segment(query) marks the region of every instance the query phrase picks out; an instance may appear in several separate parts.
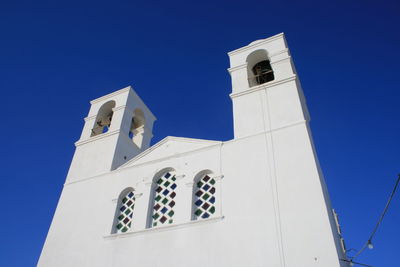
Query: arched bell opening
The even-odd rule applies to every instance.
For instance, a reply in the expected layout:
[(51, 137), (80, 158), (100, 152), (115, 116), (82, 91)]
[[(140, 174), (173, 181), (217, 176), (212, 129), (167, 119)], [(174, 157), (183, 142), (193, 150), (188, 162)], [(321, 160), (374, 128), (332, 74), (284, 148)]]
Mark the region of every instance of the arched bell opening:
[(109, 128), (110, 128), (113, 115), (113, 108), (116, 106), (115, 101), (110, 101), (108, 102), (107, 102), (101, 106), (96, 117), (95, 124), (93, 128), (92, 129), (91, 135), (92, 137), (100, 134), (108, 132)]
[(251, 87), (269, 82), (270, 81), (274, 80), (274, 73), (269, 60), (268, 54), (266, 50), (256, 50), (250, 54), (247, 58), (247, 63), (248, 69), (247, 69), (249, 85)]
[(130, 139), (140, 148), (142, 145), (143, 138), (143, 134), (145, 129), (145, 119), (143, 111), (139, 109), (135, 109), (132, 119), (130, 129), (128, 134)]
[(252, 69), (253, 74), (254, 74), (255, 81), (257, 84), (261, 84), (274, 80), (274, 76), (271, 65), (269, 60), (265, 60), (256, 64)]

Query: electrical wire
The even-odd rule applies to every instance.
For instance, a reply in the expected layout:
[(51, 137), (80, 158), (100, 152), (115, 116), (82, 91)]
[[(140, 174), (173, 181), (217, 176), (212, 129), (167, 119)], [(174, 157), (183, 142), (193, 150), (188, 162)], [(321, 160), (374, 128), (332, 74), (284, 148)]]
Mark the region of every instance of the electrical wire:
[(345, 261), (346, 262), (355, 264), (368, 267), (373, 267), (373, 266), (357, 262), (351, 261), (353, 260), (340, 259), (341, 261)]
[[(399, 173), (397, 180), (389, 198), (383, 211), (375, 227), (372, 232), (367, 241), (359, 251), (352, 257), (351, 258), (350, 262), (351, 262), (363, 252), (368, 245), (372, 244), (372, 240), (386, 213), (391, 202), (399, 184), (400, 180), (400, 175)], [(369, 265), (364, 265), (367, 266)]]

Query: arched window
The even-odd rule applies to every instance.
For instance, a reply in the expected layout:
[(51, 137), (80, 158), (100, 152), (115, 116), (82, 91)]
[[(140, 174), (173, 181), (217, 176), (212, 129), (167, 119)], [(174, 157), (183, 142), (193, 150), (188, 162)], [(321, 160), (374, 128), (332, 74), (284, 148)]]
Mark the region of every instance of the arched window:
[(135, 203), (135, 197), (134, 190), (131, 188), (124, 190), (121, 194), (118, 200), (117, 212), (116, 213), (115, 227), (114, 232), (117, 233), (123, 233), (129, 230), (132, 226), (133, 214)]
[(155, 227), (164, 224), (169, 224), (173, 223), (173, 218), (174, 212), (173, 208), (176, 204), (174, 200), (176, 196), (175, 190), (177, 187), (176, 181), (176, 177), (173, 171), (169, 171), (164, 173), (155, 180), (154, 194), (154, 198), (151, 221), (151, 227)]
[(194, 193), (193, 202), (193, 219), (197, 220), (198, 219), (206, 219), (213, 215), (216, 210), (215, 204), (216, 198), (215, 200), (216, 190), (215, 186), (216, 182), (215, 179), (211, 177), (211, 173), (206, 174), (201, 174), (195, 181), (193, 193)]
[(113, 109), (115, 106), (115, 101), (111, 101), (107, 102), (101, 106), (96, 117), (95, 124), (92, 130), (91, 136), (95, 136), (104, 133), (108, 131), (111, 124), (112, 119), (113, 115)]
[(268, 54), (266, 50), (257, 50), (248, 55), (246, 62), (247, 62), (248, 72), (247, 70), (248, 75), (249, 85), (250, 87), (258, 85), (274, 80), (274, 73), (269, 60)]

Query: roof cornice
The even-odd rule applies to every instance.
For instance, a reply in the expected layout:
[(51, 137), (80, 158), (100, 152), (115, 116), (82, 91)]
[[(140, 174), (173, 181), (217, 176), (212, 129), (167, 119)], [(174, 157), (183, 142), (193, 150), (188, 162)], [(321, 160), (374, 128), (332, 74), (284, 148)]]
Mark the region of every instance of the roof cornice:
[(280, 33), (271, 37), (264, 39), (240, 48), (232, 51), (227, 53), (229, 54), (227, 55), (231, 56), (247, 50), (253, 49), (257, 47), (261, 46), (265, 44), (276, 40), (282, 38), (284, 38), (284, 32)]

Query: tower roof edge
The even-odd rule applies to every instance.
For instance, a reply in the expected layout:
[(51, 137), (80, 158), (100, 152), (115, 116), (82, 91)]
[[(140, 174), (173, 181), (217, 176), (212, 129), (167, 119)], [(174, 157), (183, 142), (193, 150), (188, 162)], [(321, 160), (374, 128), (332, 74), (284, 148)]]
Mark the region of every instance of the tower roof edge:
[(285, 35), (282, 31), (281, 33), (275, 35), (267, 38), (263, 39), (256, 40), (247, 45), (229, 52), (227, 54), (230, 56), (232, 56), (241, 52), (245, 51), (249, 49), (252, 49), (256, 47), (270, 42), (281, 38), (285, 39)]

